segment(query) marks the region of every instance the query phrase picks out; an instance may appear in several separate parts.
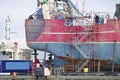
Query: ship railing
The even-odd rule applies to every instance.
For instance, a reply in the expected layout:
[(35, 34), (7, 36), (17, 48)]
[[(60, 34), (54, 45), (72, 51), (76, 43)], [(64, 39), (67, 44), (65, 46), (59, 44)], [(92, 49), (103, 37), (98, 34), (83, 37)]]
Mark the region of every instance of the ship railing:
[(86, 25), (88, 26), (93, 24), (92, 20), (88, 18), (87, 20), (86, 18)]
[(86, 39), (89, 34), (88, 30), (86, 33), (85, 31), (85, 34), (80, 38), (80, 42), (82, 42)]
[(86, 55), (89, 55), (85, 53), (89, 53), (88, 52), (90, 49), (85, 48), (82, 43), (83, 43), (83, 41), (87, 38), (90, 33), (90, 31), (88, 29), (86, 33), (85, 31), (85, 35), (84, 33), (83, 35), (78, 42), (78, 40), (75, 40), (74, 44), (73, 44), (76, 49), (86, 58), (88, 58), (88, 56)]
[[(77, 72), (81, 72), (84, 67), (91, 61), (90, 54), (91, 56), (91, 50), (86, 48), (85, 50), (85, 47), (82, 47), (82, 46), (78, 49), (85, 58), (86, 60), (81, 63), (77, 64), (80, 66), (77, 71)], [(77, 46), (77, 48), (78, 48), (78, 47)]]
[(79, 41), (77, 40), (79, 42), (83, 42), (89, 35), (89, 33), (90, 35), (92, 31), (91, 26), (87, 26), (83, 28), (85, 28), (84, 34), (83, 32), (82, 38), (81, 36)]
[(74, 43), (74, 47), (82, 54), (84, 58), (90, 58), (90, 52), (89, 54), (90, 50), (82, 46), (77, 44), (78, 43)]

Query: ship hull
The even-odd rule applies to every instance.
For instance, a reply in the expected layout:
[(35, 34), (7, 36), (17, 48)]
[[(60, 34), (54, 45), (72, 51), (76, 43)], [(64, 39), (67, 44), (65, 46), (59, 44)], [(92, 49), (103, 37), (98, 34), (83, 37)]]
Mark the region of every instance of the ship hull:
[[(119, 50), (120, 46), (120, 43), (110, 42), (102, 42), (100, 43), (96, 42), (92, 42), (90, 43), (84, 43), (81, 45), (85, 48), (87, 49), (85, 50), (89, 49), (93, 52), (90, 53), (90, 58), (94, 58), (104, 60), (110, 60), (112, 61), (114, 57), (115, 64), (116, 63), (120, 63), (120, 56), (119, 52), (120, 54), (120, 48)], [(33, 43), (29, 43), (28, 46), (33, 49), (44, 51), (46, 51), (55, 55), (63, 57), (71, 57), (75, 59), (82, 59), (85, 57), (72, 45), (70, 44), (72, 43), (41, 43), (31, 42)], [(87, 55), (87, 54), (89, 55), (88, 53), (84, 53)]]
[[(91, 59), (111, 61), (107, 63), (109, 64), (113, 64), (110, 62), (114, 62), (115, 64), (119, 64), (120, 62), (120, 53), (119, 55), (120, 49), (119, 50), (120, 46), (120, 20), (110, 20), (105, 24), (99, 24), (91, 25), (90, 27), (84, 26), (69, 26), (65, 25), (65, 20), (45, 20), (39, 19), (37, 20), (33, 19), (31, 20), (27, 19), (25, 23), (26, 37), (26, 41), (29, 48), (36, 50), (45, 51), (54, 55), (58, 57), (59, 55), (59, 58), (62, 57), (62, 62), (61, 62), (57, 60), (53, 60), (55, 61), (59, 64), (62, 64), (58, 66), (63, 66), (64, 64), (65, 59), (69, 58), (82, 60), (85, 59)], [(69, 62), (68, 60), (67, 62)]]

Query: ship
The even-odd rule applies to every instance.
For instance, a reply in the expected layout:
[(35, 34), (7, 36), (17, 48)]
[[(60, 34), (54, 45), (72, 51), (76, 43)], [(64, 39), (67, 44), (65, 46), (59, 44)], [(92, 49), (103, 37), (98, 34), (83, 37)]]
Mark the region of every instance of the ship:
[(6, 27), (5, 28), (6, 34), (4, 42), (3, 41), (0, 45), (0, 60), (23, 60), (23, 52), (21, 48), (20, 50), (19, 43), (17, 42), (12, 43), (11, 39), (10, 35), (11, 37), (11, 33), (15, 33), (16, 32), (11, 32), (10, 25), (10, 18), (11, 17), (7, 16), (6, 23)]
[[(23, 51), (20, 47), (18, 42), (13, 42), (11, 39), (11, 34), (15, 33), (17, 32), (12, 32), (11, 29), (10, 23), (11, 21), (9, 16), (7, 16), (6, 20), (5, 33), (6, 31), (5, 40), (1, 42), (0, 47), (0, 75), (9, 75), (13, 74), (16, 75), (16, 73), (18, 74), (22, 74), (26, 75), (25, 74), (27, 75), (32, 73), (32, 68), (33, 64), (32, 60), (25, 59), (25, 57), (23, 55)], [(16, 77), (12, 77), (12, 79), (14, 78)]]
[[(90, 64), (91, 60), (96, 61), (98, 62), (94, 63), (95, 66), (100, 66), (97, 68), (100, 72), (100, 68), (104, 70), (110, 70), (114, 71), (115, 69), (119, 71), (120, 57), (120, 53), (119, 55), (120, 49), (119, 50), (120, 44), (120, 35), (119, 37), (120, 31), (120, 5), (116, 3), (116, 10), (115, 14), (116, 18), (111, 20), (109, 12), (94, 12), (90, 13), (82, 11), (80, 11), (74, 3), (70, 0), (37, 0), (37, 9), (34, 13), (30, 15), (28, 19), (25, 20), (25, 24), (26, 40), (28, 47), (35, 50), (44, 51), (49, 53), (55, 56), (56, 58), (55, 62), (54, 64), (58, 66), (62, 66), (70, 64), (76, 64), (73, 66), (77, 65), (77, 69), (74, 70), (79, 72), (83, 70), (83, 68), (87, 66), (89, 63), (92, 67), (92, 63)], [(74, 63), (71, 62), (74, 61)]]

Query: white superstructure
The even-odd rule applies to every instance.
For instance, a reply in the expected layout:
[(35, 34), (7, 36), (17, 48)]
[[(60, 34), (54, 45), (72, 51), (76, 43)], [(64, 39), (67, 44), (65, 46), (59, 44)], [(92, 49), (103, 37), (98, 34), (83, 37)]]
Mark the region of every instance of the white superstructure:
[(9, 15), (6, 20), (6, 28), (5, 26), (6, 34), (6, 38), (5, 36), (6, 40), (4, 42), (3, 41), (1, 45), (0, 43), (0, 60), (22, 60), (23, 58), (23, 52), (19, 47), (19, 46), (17, 42), (11, 43), (10, 38), (10, 32), (11, 34), (10, 30), (10, 26), (9, 23), (10, 25), (10, 20)]

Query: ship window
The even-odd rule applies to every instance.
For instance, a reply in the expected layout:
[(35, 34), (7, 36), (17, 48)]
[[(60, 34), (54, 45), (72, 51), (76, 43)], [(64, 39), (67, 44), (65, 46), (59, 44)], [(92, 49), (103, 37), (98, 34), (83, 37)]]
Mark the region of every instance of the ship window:
[(10, 56), (8, 57), (12, 58), (12, 52), (9, 52), (3, 51), (1, 55), (2, 56)]
[(12, 58), (12, 52), (6, 52), (6, 56), (7, 55), (10, 57), (8, 58)]
[(12, 57), (12, 52), (8, 52), (8, 54), (10, 57), (11, 59)]
[(3, 50), (2, 55), (6, 55), (6, 51), (4, 51)]

